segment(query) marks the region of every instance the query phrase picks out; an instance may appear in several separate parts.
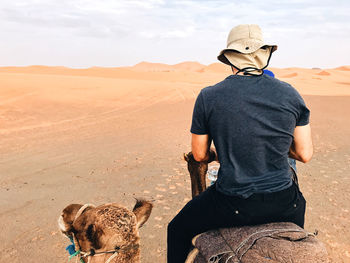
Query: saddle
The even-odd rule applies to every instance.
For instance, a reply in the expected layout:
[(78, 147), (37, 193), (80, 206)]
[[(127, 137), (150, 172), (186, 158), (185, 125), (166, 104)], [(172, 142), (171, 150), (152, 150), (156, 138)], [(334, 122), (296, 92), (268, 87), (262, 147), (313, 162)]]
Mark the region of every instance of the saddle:
[(303, 263), (329, 263), (327, 252), (323, 244), (315, 238), (315, 235), (307, 232), (303, 229), (293, 223), (285, 222), (272, 223), (261, 225), (225, 228), (208, 231), (196, 236), (192, 241), (194, 247), (189, 254), (185, 263), (280, 263), (284, 262)]

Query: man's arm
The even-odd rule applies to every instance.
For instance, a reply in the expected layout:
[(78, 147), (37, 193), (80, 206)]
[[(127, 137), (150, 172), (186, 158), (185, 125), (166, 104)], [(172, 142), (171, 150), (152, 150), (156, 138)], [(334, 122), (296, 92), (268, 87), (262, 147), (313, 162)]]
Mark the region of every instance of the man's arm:
[(308, 124), (304, 126), (296, 126), (295, 130), (294, 131), (294, 139), (290, 148), (289, 155), (292, 158), (302, 162), (305, 163), (311, 160), (313, 153), (313, 147), (311, 135), (311, 129), (310, 124)]
[(208, 134), (201, 135), (195, 134), (192, 133), (192, 144), (191, 142), (192, 148), (192, 153), (195, 160), (199, 162), (210, 162), (216, 160), (217, 162), (217, 155), (214, 149), (210, 149), (211, 141), (211, 140)]

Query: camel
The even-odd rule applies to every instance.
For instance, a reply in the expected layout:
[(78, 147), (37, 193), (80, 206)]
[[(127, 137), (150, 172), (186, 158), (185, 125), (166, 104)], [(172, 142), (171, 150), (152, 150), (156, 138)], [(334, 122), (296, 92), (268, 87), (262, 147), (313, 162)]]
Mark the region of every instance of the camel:
[(206, 175), (208, 168), (208, 164), (216, 159), (216, 155), (215, 151), (211, 150), (210, 151), (210, 157), (208, 161), (206, 162), (197, 162), (194, 158), (192, 152), (190, 152), (186, 154), (184, 154), (184, 159), (187, 163), (187, 167), (190, 174), (191, 182), (192, 198), (198, 195), (204, 191), (205, 191), (206, 187)]
[(64, 208), (61, 215), (58, 220), (59, 227), (62, 233), (71, 240), (75, 246), (76, 253), (71, 256), (79, 257), (81, 263), (140, 263), (140, 244), (139, 229), (148, 219), (151, 213), (153, 206), (151, 202), (144, 200), (136, 200), (136, 203), (132, 211), (116, 203), (105, 204), (96, 207), (90, 204), (83, 205), (81, 204), (71, 204)]
[[(316, 239), (315, 235), (308, 232), (293, 223), (285, 222), (278, 222), (274, 223), (252, 226), (235, 227), (211, 230), (196, 236), (192, 239), (193, 248), (190, 252), (185, 263), (205, 263), (210, 262), (223, 263), (232, 263), (236, 262), (243, 263), (274, 263), (283, 262), (306, 263), (329, 263), (328, 255), (324, 245)], [(211, 150), (211, 156), (207, 162), (196, 162), (191, 151), (183, 156), (188, 165), (188, 170), (190, 174), (192, 190), (192, 198), (206, 190), (205, 178), (209, 163), (216, 159), (215, 152)]]

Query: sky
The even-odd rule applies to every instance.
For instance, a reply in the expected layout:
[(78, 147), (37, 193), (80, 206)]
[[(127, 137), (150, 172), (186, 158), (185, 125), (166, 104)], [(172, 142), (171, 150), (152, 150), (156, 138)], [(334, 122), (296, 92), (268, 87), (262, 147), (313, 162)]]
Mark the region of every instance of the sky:
[(0, 66), (15, 66), (38, 65), (63, 66), (82, 68), (96, 66), (113, 67), (133, 65), (143, 61), (174, 64), (186, 61), (197, 61), (203, 64), (217, 62), (217, 54), (226, 47), (227, 36), (231, 28), (239, 24), (258, 24), (262, 29), (266, 44), (278, 44), (278, 49), (273, 55), (270, 65), (274, 67), (311, 67), (330, 68), (350, 64), (350, 0), (246, 0), (242, 1), (230, 0), (56, 0), (0, 0)]

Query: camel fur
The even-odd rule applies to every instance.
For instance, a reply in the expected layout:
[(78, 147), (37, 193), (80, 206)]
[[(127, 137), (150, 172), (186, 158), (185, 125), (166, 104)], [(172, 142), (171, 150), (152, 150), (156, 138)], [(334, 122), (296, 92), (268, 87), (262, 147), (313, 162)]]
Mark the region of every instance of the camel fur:
[[(69, 238), (73, 238), (76, 249), (89, 254), (92, 250), (97, 253), (92, 256), (83, 257), (85, 262), (94, 263), (105, 263), (113, 254), (113, 258), (109, 263), (127, 263), (131, 262), (140, 263), (140, 242), (139, 229), (148, 219), (151, 213), (153, 206), (151, 202), (144, 200), (136, 200), (136, 203), (132, 211), (116, 203), (111, 203), (98, 206), (77, 204), (71, 204), (64, 208), (61, 215), (58, 220), (59, 227), (62, 233)], [(98, 254), (100, 252), (113, 251), (118, 250), (115, 256), (113, 253), (102, 254)]]
[(193, 155), (191, 151), (190, 153), (184, 154), (184, 159), (187, 163), (187, 167), (190, 174), (191, 182), (192, 198), (198, 195), (206, 190), (206, 175), (208, 168), (208, 164), (216, 159), (216, 155), (215, 151), (211, 150), (210, 151), (210, 157), (208, 161), (206, 162), (199, 162), (195, 160)]

